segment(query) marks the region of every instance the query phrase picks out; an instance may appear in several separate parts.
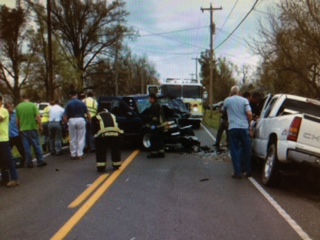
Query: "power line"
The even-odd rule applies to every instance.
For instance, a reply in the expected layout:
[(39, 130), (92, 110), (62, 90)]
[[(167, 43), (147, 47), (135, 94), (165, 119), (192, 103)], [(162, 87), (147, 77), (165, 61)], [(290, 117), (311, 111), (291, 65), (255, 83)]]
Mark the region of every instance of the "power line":
[(256, 0), (256, 1), (250, 10), (246, 15), (240, 22), (232, 32), (228, 35), (226, 39), (221, 42), (216, 48), (215, 46), (215, 51), (218, 48), (228, 40), (231, 36), (240, 26), (246, 19), (249, 15), (254, 9), (254, 8), (258, 2), (260, 0)]
[(217, 38), (219, 34), (222, 30), (226, 23), (230, 17), (238, 2), (238, 0), (237, 0), (233, 6), (231, 10), (226, 19), (222, 25), (218, 33), (217, 33), (215, 38)]
[(166, 34), (176, 33), (181, 32), (193, 30), (197, 30), (202, 28), (206, 28), (209, 26), (201, 26), (203, 27), (198, 27), (194, 28), (184, 29), (172, 31), (166, 32), (157, 33), (142, 35), (139, 37), (146, 37), (153, 36), (157, 35), (158, 36)]

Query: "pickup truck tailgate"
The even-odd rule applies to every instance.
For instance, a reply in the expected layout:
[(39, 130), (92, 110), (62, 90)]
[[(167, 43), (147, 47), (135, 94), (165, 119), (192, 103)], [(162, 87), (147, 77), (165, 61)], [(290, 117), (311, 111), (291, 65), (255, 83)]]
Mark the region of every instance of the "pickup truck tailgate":
[(315, 147), (320, 148), (320, 120), (319, 118), (308, 115), (304, 115), (304, 117), (301, 124), (299, 134), (297, 141), (299, 143), (312, 146)]

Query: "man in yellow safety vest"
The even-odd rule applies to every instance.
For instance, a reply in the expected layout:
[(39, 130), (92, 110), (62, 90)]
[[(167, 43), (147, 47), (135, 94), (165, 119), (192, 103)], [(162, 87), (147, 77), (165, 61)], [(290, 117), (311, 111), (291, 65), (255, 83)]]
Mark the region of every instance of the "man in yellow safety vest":
[[(91, 116), (92, 117), (94, 117), (97, 113), (98, 108), (98, 104), (96, 100), (93, 98), (93, 94), (90, 90), (88, 93), (87, 91), (87, 96), (83, 101), (86, 105)], [(85, 150), (87, 150), (89, 149), (89, 147), (91, 152), (95, 152), (96, 150), (95, 144), (94, 137), (91, 131), (91, 122), (87, 121), (86, 126), (86, 145)]]

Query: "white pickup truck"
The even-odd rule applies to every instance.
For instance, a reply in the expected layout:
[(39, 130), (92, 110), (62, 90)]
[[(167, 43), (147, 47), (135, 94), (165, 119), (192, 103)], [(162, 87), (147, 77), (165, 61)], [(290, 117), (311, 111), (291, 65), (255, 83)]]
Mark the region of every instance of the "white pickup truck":
[(262, 177), (263, 184), (270, 186), (275, 185), (280, 176), (279, 171), (284, 163), (290, 163), (294, 162), (311, 164), (316, 167), (320, 167), (320, 101), (299, 96), (284, 94), (278, 94), (273, 96), (268, 95), (265, 99), (260, 116), (257, 120), (253, 130), (252, 147), (252, 155), (265, 160)]

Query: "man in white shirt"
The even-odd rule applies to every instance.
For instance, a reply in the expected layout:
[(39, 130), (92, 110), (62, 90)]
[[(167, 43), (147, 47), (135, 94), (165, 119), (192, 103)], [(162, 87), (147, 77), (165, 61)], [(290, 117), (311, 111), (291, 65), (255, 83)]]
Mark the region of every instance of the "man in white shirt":
[(49, 123), (48, 127), (49, 131), (49, 140), (51, 152), (51, 155), (62, 155), (62, 122), (64, 110), (59, 104), (59, 100), (55, 100), (54, 105), (50, 107), (49, 118)]

